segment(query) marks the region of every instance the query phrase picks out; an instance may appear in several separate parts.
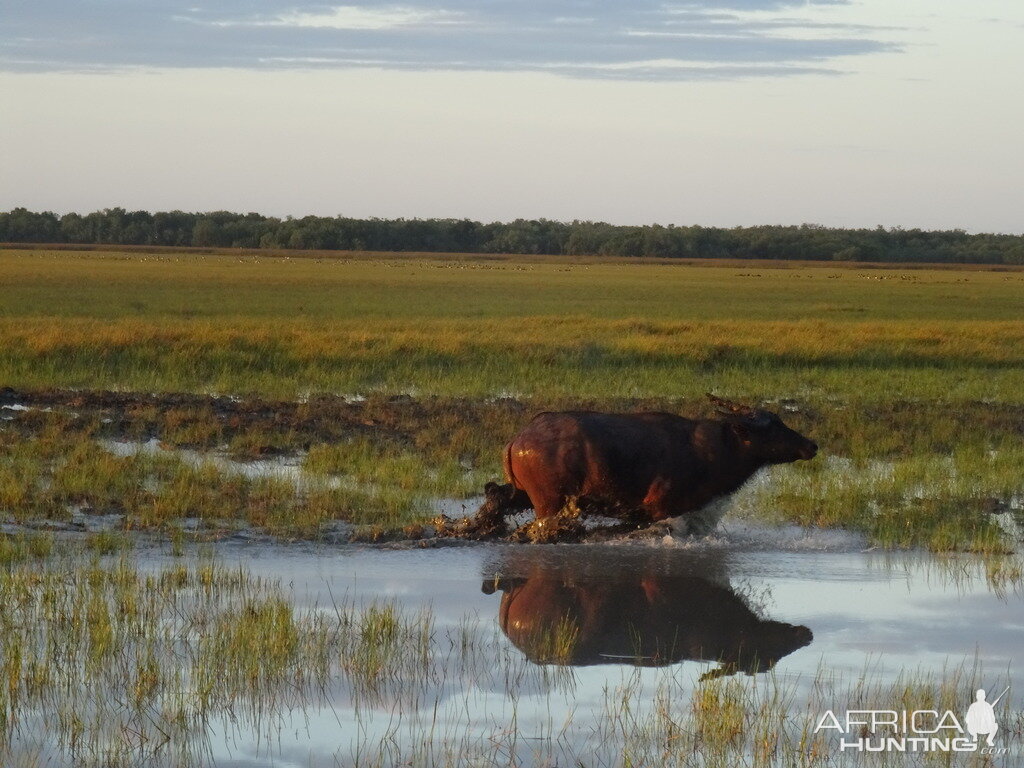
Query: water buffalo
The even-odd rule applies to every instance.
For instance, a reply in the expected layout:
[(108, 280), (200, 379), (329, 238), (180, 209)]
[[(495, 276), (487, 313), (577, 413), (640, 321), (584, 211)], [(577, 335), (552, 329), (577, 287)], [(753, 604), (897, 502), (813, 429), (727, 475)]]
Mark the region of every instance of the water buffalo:
[(614, 571), (614, 575), (577, 572), (575, 568), (539, 561), (527, 566), (522, 576), (503, 575), (484, 580), (482, 590), (488, 594), (502, 590), (498, 621), (504, 634), (534, 663), (568, 665), (627, 664), (646, 667), (670, 665), (685, 660), (717, 662), (721, 665), (702, 676), (702, 680), (742, 672), (750, 674), (770, 670), (779, 659), (812, 642), (813, 634), (807, 627), (760, 618), (730, 586), (690, 574), (660, 572), (641, 563)]
[(583, 510), (644, 524), (684, 515), (690, 533), (705, 533), (713, 528), (721, 514), (719, 501), (741, 487), (761, 467), (814, 458), (818, 445), (785, 425), (777, 415), (766, 410), (744, 406), (708, 395), (718, 410), (718, 418), (692, 419), (661, 412), (621, 414), (584, 411), (539, 413), (505, 448), (504, 463), (507, 485), (488, 484), (486, 495), (506, 512), (533, 508), (539, 522), (556, 515), (572, 500)]

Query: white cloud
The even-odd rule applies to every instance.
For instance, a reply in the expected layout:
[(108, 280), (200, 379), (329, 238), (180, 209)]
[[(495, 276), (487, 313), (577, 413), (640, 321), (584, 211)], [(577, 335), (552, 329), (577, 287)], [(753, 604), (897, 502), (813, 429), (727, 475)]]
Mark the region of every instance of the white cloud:
[[(1016, 97), (1024, 56), (1019, 40), (1024, 9), (1005, 0), (980, 0), (965, 11), (961, 0), (870, 0), (805, 10), (754, 0), (744, 6), (769, 8), (764, 19), (737, 18), (708, 0), (691, 15), (676, 13), (668, 25), (658, 3), (586, 4), (577, 0), (400, 2), (387, 8), (444, 9), (463, 13), (464, 23), (410, 21), (382, 29), (214, 26), (194, 20), (253, 20), (253, 4), (243, 0), (216, 0), (191, 13), (195, 0), (167, 1), (159, 18), (152, 3), (65, 3), (56, 17), (41, 10), (58, 0), (39, 0), (8, 14), (0, 28), (0, 66), (23, 71), (0, 74), (0, 146), (17, 149), (0, 154), (0, 208), (91, 210), (104, 207), (255, 210), (277, 215), (448, 216), (487, 220), (537, 217), (718, 225), (813, 222), (1021, 232), (1024, 164), (1019, 137), (1024, 101)], [(330, 8), (301, 0), (262, 3), (264, 22), (292, 13), (325, 14)], [(625, 35), (625, 30), (683, 29), (688, 40)], [(779, 41), (779, 28), (796, 18), (801, 39)], [(849, 39), (808, 42), (824, 25)], [(594, 14), (593, 24), (555, 24), (555, 18)], [(710, 39), (727, 27), (747, 36), (740, 39)], [(168, 21), (188, 12), (190, 24)]]
[[(379, 3), (367, 0), (332, 6), (304, 0), (271, 0), (257, 5), (241, 0), (210, 0), (200, 5), (182, 0), (158, 0), (148, 3), (83, 4), (73, 0), (49, 0), (24, 7), (0, 28), (0, 71), (87, 71), (182, 67), (186, 68), (361, 67), (367, 62), (394, 69), (556, 72), (567, 76), (658, 80), (745, 77), (752, 73), (785, 75), (850, 71), (840, 60), (900, 49), (900, 40), (881, 39), (871, 24), (834, 23), (833, 12), (846, 6), (812, 4), (797, 10), (785, 0), (701, 0), (676, 7), (656, 0), (609, 3), (604, 0), (396, 0)], [(683, 61), (694, 66), (650, 66), (650, 61)]]
[(450, 24), (458, 22), (462, 14), (438, 9), (421, 9), (405, 6), (374, 7), (353, 5), (342, 5), (325, 12), (290, 12), (268, 19), (218, 20), (209, 23), (215, 26), (272, 26), (319, 29), (358, 30), (380, 30), (429, 24)]

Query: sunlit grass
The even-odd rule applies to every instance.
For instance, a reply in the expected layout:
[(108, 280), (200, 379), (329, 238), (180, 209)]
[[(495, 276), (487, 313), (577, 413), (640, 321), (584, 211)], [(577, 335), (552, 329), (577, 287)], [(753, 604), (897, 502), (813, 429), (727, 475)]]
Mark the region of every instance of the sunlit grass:
[[(894, 683), (820, 675), (801, 689), (772, 674), (684, 683), (678, 670), (661, 678), (652, 697), (636, 671), (602, 692), (597, 717), (541, 725), (541, 737), (526, 745), (516, 727), (518, 702), (575, 690), (572, 669), (531, 665), (472, 616), (444, 629), (429, 610), (409, 613), (390, 601), (297, 608), (287, 590), (248, 571), (190, 555), (190, 530), (218, 533), (237, 526), (314, 539), (338, 521), (360, 527), (365, 538), (428, 522), (437, 498), (468, 498), (501, 474), (500, 447), (538, 409), (581, 407), (705, 413), (704, 391), (762, 402), (822, 444), (821, 458), (776, 469), (737, 499), (737, 512), (757, 519), (861, 530), (875, 546), (984, 551), (985, 576), (995, 592), (1020, 585), (1021, 559), (1000, 554), (1020, 544), (1004, 521), (1024, 518), (1020, 394), (1024, 389), (1022, 273), (709, 267), (425, 259), (313, 260), (0, 251), (0, 386), (263, 395), (251, 413), (226, 413), (205, 400), (96, 409), (72, 399), (52, 411), (4, 412), (0, 427), (0, 515), (25, 525), (118, 514), (67, 552), (55, 533), (20, 532), (0, 537), (0, 763), (33, 766), (57, 757), (74, 765), (207, 765), (211, 724), (225, 723), (272, 745), (286, 713), (312, 711), (341, 689), (367, 724), (375, 707), (387, 713), (384, 735), (362, 726), (350, 732), (353, 752), (336, 757), (361, 765), (684, 765), (823, 766), (836, 764), (834, 749), (807, 725), (826, 706), (962, 707), (978, 684), (979, 670), (965, 666), (938, 677), (909, 670)], [(142, 569), (135, 528), (167, 532), (172, 565)], [(541, 637), (549, 661), (569, 658), (579, 637), (567, 621)], [(489, 733), (476, 732), (458, 718), (477, 710), (490, 692), (505, 702)], [(259, 476), (232, 462), (285, 454), (297, 471)], [(151, 440), (186, 452), (153, 448), (116, 455), (107, 440)], [(1020, 733), (1022, 722), (1001, 711), (1005, 732)]]
[(920, 454), (894, 459), (855, 462), (847, 459), (818, 460), (773, 472), (771, 481), (754, 486), (740, 497), (739, 508), (752, 516), (821, 527), (841, 527), (865, 532), (874, 544), (887, 547), (925, 546), (935, 551), (962, 550), (996, 553), (1014, 549), (1019, 544), (998, 521), (995, 512), (1010, 521), (1024, 517), (1024, 477), (1019, 470), (1024, 464), (1024, 450), (1018, 445), (1006, 445), (997, 450), (962, 448), (950, 455)]
[[(518, 407), (434, 403), (428, 412), (412, 401), (408, 411), (368, 401), (360, 412), (383, 425), (326, 442), (299, 422), (285, 421), (288, 440), (308, 442), (308, 451), (279, 460), (262, 460), (256, 473), (233, 459), (230, 444), (265, 443), (270, 429), (257, 419), (252, 438), (246, 428), (229, 428), (225, 419), (209, 415), (226, 440), (219, 449), (181, 452), (138, 442), (122, 456), (111, 452), (116, 443), (100, 443), (102, 425), (83, 417), (69, 423), (61, 412), (29, 412), (25, 423), (14, 421), (0, 435), (0, 513), (25, 524), (35, 520), (69, 521), (73, 515), (120, 515), (119, 529), (160, 529), (181, 537), (181, 521), (190, 520), (197, 531), (251, 527), (280, 535), (316, 538), (340, 521), (366, 530), (347, 529), (358, 538), (420, 536), (436, 513), (438, 500), (468, 500), (478, 496), (487, 480), (501, 480), (501, 446), (532, 411)], [(997, 553), (1017, 549), (1024, 519), (1024, 454), (1016, 438), (1013, 412), (982, 405), (953, 414), (921, 408), (863, 412), (847, 408), (809, 408), (785, 414), (792, 426), (816, 437), (824, 454), (814, 460), (775, 468), (737, 495), (732, 513), (760, 520), (861, 531), (874, 546)], [(703, 406), (680, 406), (685, 414)]]
[[(6, 343), (0, 355), (0, 378), (19, 388), (80, 387), (158, 391), (257, 393), (290, 398), (310, 393), (363, 394), (376, 391), (469, 396), (594, 397), (695, 397), (710, 389), (753, 398), (792, 395), (821, 399), (838, 396), (857, 402), (920, 398), (950, 401), (969, 399), (1010, 400), (1024, 387), (1024, 322), (1000, 321), (712, 321), (667, 323), (654, 333), (635, 330), (637, 322), (562, 316), (464, 320), (349, 320), (310, 325), (286, 317), (260, 321), (242, 316), (219, 321), (91, 319), (0, 320)], [(220, 436), (200, 430), (198, 424), (183, 424), (179, 443), (212, 444)]]
[[(122, 513), (132, 526), (160, 528), (185, 518), (218, 525), (247, 524), (289, 535), (311, 536), (338, 519), (380, 532), (428, 522), (438, 498), (468, 499), (501, 474), (500, 448), (536, 411), (580, 407), (608, 410), (657, 409), (699, 415), (704, 391), (765, 404), (821, 444), (824, 459), (779, 469), (745, 509), (758, 517), (861, 530), (877, 545), (994, 552), (1014, 546), (990, 512), (1011, 508), (1019, 497), (1020, 392), (1024, 391), (1024, 273), (890, 268), (685, 266), (560, 260), (316, 259), (2, 250), (0, 384), (17, 388), (87, 387), (123, 391), (260, 395), (251, 412), (226, 413), (210, 399), (142, 400), (124, 408), (79, 414), (73, 400), (51, 413), (19, 413), (0, 434), (0, 509), (15, 519), (67, 519), (71, 511)], [(117, 456), (96, 448), (96, 438), (152, 439), (199, 452), (189, 460), (166, 451)], [(283, 455), (300, 465), (301, 482), (276, 476), (254, 477), (225, 462)], [(889, 468), (884, 478), (870, 477), (879, 462)]]
[[(0, 251), (4, 300), (0, 313), (0, 381), (19, 388), (71, 387), (261, 394), (291, 398), (310, 393), (406, 392), (483, 397), (508, 393), (540, 397), (693, 397), (709, 389), (747, 397), (793, 395), (866, 401), (908, 398), (1013, 400), (1023, 386), (1024, 323), (1019, 320), (1024, 273), (816, 267), (749, 270), (728, 266), (443, 260), (303, 260), (4, 251)], [(210, 445), (219, 436), (185, 422), (176, 441)]]

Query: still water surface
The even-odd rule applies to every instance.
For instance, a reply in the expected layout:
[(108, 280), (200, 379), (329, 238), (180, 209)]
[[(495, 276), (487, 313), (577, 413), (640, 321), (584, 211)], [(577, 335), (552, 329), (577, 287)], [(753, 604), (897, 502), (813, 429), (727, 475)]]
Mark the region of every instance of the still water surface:
[[(755, 684), (770, 678), (800, 696), (824, 677), (848, 681), (866, 677), (881, 685), (909, 676), (941, 675), (962, 664), (982, 663), (984, 675), (1012, 680), (1024, 633), (1024, 601), (1019, 591), (992, 587), (981, 562), (968, 557), (942, 561), (927, 554), (865, 551), (861, 539), (841, 532), (758, 527), (727, 520), (718, 534), (699, 541), (547, 546), (473, 545), (414, 548), (227, 543), (218, 546), (219, 558), (282, 582), (298, 609), (325, 610), (341, 599), (365, 603), (393, 600), (406, 612), (432, 611), (435, 637), (475, 636), (472, 665), (449, 648), (434, 649), (451, 657), (414, 697), (399, 688), (376, 699), (356, 696), (339, 683), (319, 703), (283, 713), (269, 738), (231, 717), (218, 722), (211, 733), (211, 756), (221, 765), (297, 765), (397, 761), (439, 749), (473, 752), (468, 745), (505, 740), (523, 764), (555, 764), (564, 746), (573, 755), (587, 739), (610, 748), (600, 724), (609, 720), (608, 702), (625, 698), (653, 708), (659, 689), (689, 695), (701, 679), (734, 676)], [(535, 630), (555, 626), (569, 616), (578, 634), (570, 652), (561, 654)]]

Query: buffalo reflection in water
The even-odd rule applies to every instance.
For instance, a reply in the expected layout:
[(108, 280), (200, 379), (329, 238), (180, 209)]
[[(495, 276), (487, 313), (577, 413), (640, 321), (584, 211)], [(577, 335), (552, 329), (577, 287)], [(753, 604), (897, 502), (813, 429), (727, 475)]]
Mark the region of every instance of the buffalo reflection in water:
[[(812, 642), (813, 635), (808, 627), (760, 618), (722, 577), (724, 565), (720, 558), (711, 564), (720, 578), (709, 578), (678, 568), (665, 568), (665, 557), (640, 557), (640, 561), (594, 568), (595, 553), (590, 553), (585, 565), (572, 559), (555, 562), (531, 556), (506, 560), (493, 578), (485, 580), (481, 589), (488, 594), (502, 590), (498, 621), (505, 635), (534, 663), (567, 665), (628, 664), (639, 666), (664, 666), (687, 660), (718, 662), (721, 666), (701, 676), (701, 680), (743, 672), (750, 674), (771, 669), (779, 659)], [(697, 565), (708, 566), (706, 559)], [(525, 575), (503, 575), (511, 572)]]

